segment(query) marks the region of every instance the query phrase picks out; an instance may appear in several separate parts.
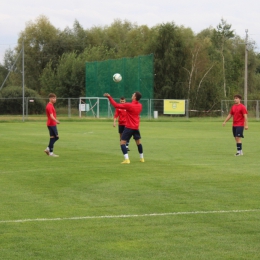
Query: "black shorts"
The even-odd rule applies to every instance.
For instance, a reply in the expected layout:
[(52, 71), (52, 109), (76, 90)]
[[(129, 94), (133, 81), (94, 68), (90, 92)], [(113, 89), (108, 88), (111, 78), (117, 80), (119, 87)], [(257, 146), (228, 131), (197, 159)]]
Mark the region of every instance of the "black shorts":
[(131, 140), (129, 139), (133, 136), (134, 139), (137, 140), (141, 139), (140, 131), (138, 130), (132, 129), (125, 127), (125, 128), (122, 135), (121, 140)]
[(58, 131), (56, 126), (47, 126), (50, 134), (50, 136), (54, 136), (57, 137), (58, 135)]
[(244, 138), (243, 134), (244, 128), (243, 126), (233, 126), (232, 130), (233, 132), (233, 136), (235, 137), (239, 137)]
[(125, 125), (118, 125), (118, 131), (121, 135), (122, 134), (125, 128)]

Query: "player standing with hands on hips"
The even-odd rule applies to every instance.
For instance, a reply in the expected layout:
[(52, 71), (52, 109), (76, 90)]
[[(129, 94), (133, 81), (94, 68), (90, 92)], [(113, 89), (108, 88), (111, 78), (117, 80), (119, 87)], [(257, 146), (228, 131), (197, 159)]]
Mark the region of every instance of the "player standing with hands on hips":
[(125, 109), (127, 113), (126, 114), (126, 122), (125, 126), (120, 143), (121, 149), (124, 156), (124, 160), (121, 164), (130, 164), (130, 160), (128, 155), (126, 145), (128, 139), (129, 141), (132, 136), (133, 136), (137, 145), (139, 154), (140, 156), (140, 162), (144, 162), (143, 152), (143, 148), (141, 142), (141, 137), (139, 129), (140, 121), (140, 114), (142, 110), (142, 104), (138, 101), (142, 98), (140, 97), (142, 96), (140, 92), (136, 91), (132, 96), (132, 102), (130, 103), (122, 103), (120, 104), (114, 101), (114, 99), (107, 92), (103, 95), (108, 98), (113, 107), (120, 109)]
[(47, 124), (48, 130), (49, 130), (50, 138), (49, 144), (47, 148), (43, 151), (49, 156), (55, 157), (59, 157), (59, 156), (53, 153), (54, 145), (55, 142), (59, 139), (58, 132), (56, 125), (60, 123), (57, 119), (56, 116), (56, 111), (54, 107), (54, 105), (56, 102), (56, 95), (52, 93), (50, 93), (49, 96), (49, 101), (47, 105), (46, 106)]
[(234, 98), (234, 103), (235, 103), (231, 108), (229, 115), (226, 118), (223, 123), (224, 127), (226, 123), (233, 115), (233, 126), (232, 131), (233, 129), (233, 135), (235, 139), (237, 148), (237, 152), (236, 152), (235, 156), (239, 156), (243, 155), (242, 146), (242, 142), (241, 138), (244, 138), (243, 133), (244, 129), (248, 131), (248, 124), (247, 115), (248, 113), (246, 108), (241, 102), (242, 97), (239, 95), (235, 95)]

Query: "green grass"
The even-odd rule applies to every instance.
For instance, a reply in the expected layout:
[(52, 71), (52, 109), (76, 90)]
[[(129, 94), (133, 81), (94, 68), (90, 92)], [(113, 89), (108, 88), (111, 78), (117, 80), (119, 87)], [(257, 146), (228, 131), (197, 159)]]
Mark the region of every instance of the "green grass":
[(259, 259), (260, 251), (260, 201), (259, 122), (250, 122), (243, 141), (244, 156), (235, 157), (235, 144), (231, 132), (231, 122), (222, 128), (221, 120), (208, 120), (177, 120), (172, 122), (146, 121), (141, 123), (142, 142), (144, 147), (145, 163), (140, 163), (138, 152), (132, 139), (130, 145), (130, 165), (120, 165), (123, 158), (119, 145), (117, 129), (112, 127), (112, 120), (98, 121), (93, 120), (73, 121), (63, 121), (58, 127), (60, 139), (55, 145), (55, 153), (59, 154), (60, 158), (51, 158), (42, 153), (48, 143), (48, 132), (44, 121), (14, 122), (0, 122), (1, 157), (0, 166), (0, 259), (17, 259), (21, 260), (42, 259), (107, 259)]

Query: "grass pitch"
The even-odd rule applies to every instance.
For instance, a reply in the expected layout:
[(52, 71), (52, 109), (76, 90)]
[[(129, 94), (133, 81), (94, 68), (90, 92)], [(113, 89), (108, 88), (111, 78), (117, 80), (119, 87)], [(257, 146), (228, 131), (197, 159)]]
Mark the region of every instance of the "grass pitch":
[(231, 131), (231, 121), (223, 128), (221, 121), (142, 122), (140, 127), (144, 151), (145, 163), (140, 163), (135, 143), (131, 139), (129, 152), (131, 165), (120, 165), (123, 158), (119, 145), (119, 136), (111, 121), (62, 122), (58, 127), (60, 139), (55, 145), (55, 153), (60, 155), (59, 159), (45, 156), (43, 151), (47, 146), (49, 138), (45, 122), (0, 122), (1, 149), (0, 178), (0, 259), (17, 259), (21, 260), (42, 259), (135, 259), (259, 259), (260, 249), (260, 201), (259, 122), (249, 122), (249, 130), (245, 132), (243, 143), (244, 156), (235, 157), (235, 143)]

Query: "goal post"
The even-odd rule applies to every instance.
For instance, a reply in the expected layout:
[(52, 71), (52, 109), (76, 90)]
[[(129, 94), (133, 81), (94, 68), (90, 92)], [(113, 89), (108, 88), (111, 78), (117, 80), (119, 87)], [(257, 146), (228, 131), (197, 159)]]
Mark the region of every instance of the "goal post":
[[(80, 97), (79, 100), (79, 117), (104, 118), (112, 118), (114, 114), (115, 109), (114, 108), (106, 97)], [(141, 117), (148, 118), (150, 117), (150, 100), (148, 99), (141, 99), (140, 102), (142, 104), (143, 108), (141, 113)], [(120, 102), (120, 98), (114, 98), (115, 101), (119, 103)], [(132, 102), (132, 100), (128, 98), (126, 98), (126, 102)]]

